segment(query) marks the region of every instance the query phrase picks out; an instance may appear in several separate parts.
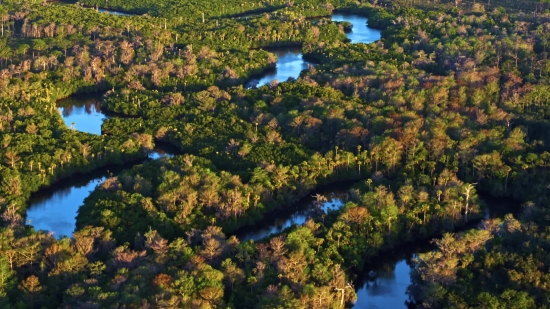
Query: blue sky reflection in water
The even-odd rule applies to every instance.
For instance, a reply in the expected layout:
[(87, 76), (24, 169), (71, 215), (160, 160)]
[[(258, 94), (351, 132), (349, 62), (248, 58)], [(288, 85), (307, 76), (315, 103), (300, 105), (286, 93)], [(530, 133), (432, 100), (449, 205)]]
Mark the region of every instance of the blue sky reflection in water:
[(406, 308), (405, 301), (409, 300), (406, 293), (407, 287), (411, 284), (410, 271), (410, 267), (407, 263), (407, 261), (403, 259), (394, 264), (386, 265), (386, 268), (382, 268), (376, 269), (376, 275), (375, 280), (366, 280), (362, 286), (358, 286), (357, 295), (358, 300), (352, 309), (357, 309), (370, 308), (374, 309), (391, 308)]
[(101, 111), (101, 105), (98, 96), (80, 96), (76, 97), (70, 97), (59, 101), (57, 104), (59, 110), (67, 127), (72, 128), (74, 122), (74, 128), (78, 131), (101, 135), (101, 126), (106, 116)]
[[(104, 169), (82, 176), (76, 177), (65, 182), (56, 185), (51, 190), (47, 190), (38, 194), (30, 199), (27, 211), (27, 224), (29, 219), (36, 230), (43, 230), (53, 232), (55, 237), (60, 237), (64, 235), (71, 236), (75, 227), (77, 211), (85, 199), (95, 187), (101, 183), (111, 174), (117, 176), (123, 169), (128, 167), (117, 166), (110, 169)], [(176, 153), (174, 148), (157, 146), (148, 156), (151, 160), (174, 157)]]
[(308, 69), (310, 63), (303, 60), (301, 48), (279, 48), (275, 49), (267, 49), (276, 55), (278, 60), (276, 68), (267, 71), (259, 81), (258, 86), (261, 86), (265, 84), (269, 84), (273, 81), (283, 82), (287, 81), (289, 77), (298, 78), (302, 70)]
[(127, 16), (131, 16), (134, 14), (130, 14), (117, 11), (109, 10), (100, 8), (100, 9), (97, 10), (98, 12), (111, 14), (114, 15)]
[[(55, 237), (71, 236), (74, 231), (77, 212), (84, 200), (96, 186), (102, 182), (112, 173), (116, 176), (121, 170), (121, 166), (110, 170), (105, 169), (82, 176), (74, 177), (64, 183), (60, 183), (48, 190), (37, 194), (30, 199), (27, 211), (27, 224), (29, 220), (35, 229), (53, 232)], [(69, 128), (74, 121), (76, 130), (100, 135), (102, 122), (106, 117), (100, 110), (99, 96), (84, 95), (67, 98), (58, 102), (58, 107), (64, 120)], [(158, 146), (149, 155), (149, 159), (157, 159), (175, 156), (176, 150), (172, 147), (164, 147)]]
[(433, 244), (428, 240), (422, 240), (414, 243), (401, 246), (387, 252), (382, 252), (377, 256), (369, 260), (364, 266), (364, 270), (354, 284), (356, 289), (357, 301), (352, 309), (363, 309), (367, 308), (377, 309), (388, 308), (403, 309), (410, 308), (408, 305), (409, 297), (407, 293), (407, 289), (411, 283), (410, 272), (414, 264), (413, 261), (419, 253), (425, 253), (434, 249)]
[[(313, 65), (312, 63), (305, 61), (299, 47), (293, 48), (282, 48), (266, 49), (275, 54), (278, 60), (276, 68), (269, 70), (259, 78), (258, 86), (269, 84), (275, 80), (279, 82), (286, 82), (290, 77), (298, 79), (302, 70), (308, 69), (309, 65)], [(347, 21), (353, 24), (353, 31), (346, 34), (352, 43), (371, 43), (380, 39), (381, 38), (381, 34), (380, 30), (366, 27), (367, 19), (368, 18), (351, 14), (341, 14), (337, 13), (332, 15), (331, 20), (334, 21)]]
[(321, 210), (325, 212), (338, 209), (344, 205), (347, 197), (346, 191), (339, 191), (331, 193), (320, 194), (325, 197), (326, 201), (320, 203), (320, 207), (317, 207), (315, 198), (310, 198), (306, 197), (305, 200), (298, 201), (296, 207), (291, 206), (290, 208), (277, 212), (277, 214), (272, 216), (267, 216), (257, 224), (251, 227), (245, 228), (236, 235), (241, 242), (249, 240), (258, 241), (270, 235), (276, 234), (294, 225), (301, 225), (306, 222), (308, 218), (314, 216), (317, 212)]
[(71, 184), (61, 185), (55, 191), (44, 193), (30, 199), (29, 206), (27, 213), (27, 224), (30, 219), (30, 224), (34, 226), (35, 230), (43, 230), (53, 232), (55, 237), (58, 238), (64, 235), (68, 236), (72, 236), (75, 226), (77, 211), (82, 204), (84, 200), (97, 185), (104, 180), (107, 175), (100, 175), (85, 180), (79, 179), (77, 184)]
[(366, 44), (374, 42), (381, 38), (381, 31), (377, 29), (369, 28), (366, 24), (368, 20), (366, 17), (350, 14), (346, 14), (336, 13), (332, 15), (331, 20), (340, 22), (345, 21), (350, 22), (353, 26), (351, 33), (347, 33), (347, 37), (351, 40), (351, 43), (364, 43)]

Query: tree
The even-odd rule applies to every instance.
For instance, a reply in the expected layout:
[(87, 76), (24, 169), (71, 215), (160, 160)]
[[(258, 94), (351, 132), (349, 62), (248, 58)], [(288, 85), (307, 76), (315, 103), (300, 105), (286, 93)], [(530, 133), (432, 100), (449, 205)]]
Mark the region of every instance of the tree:
[(464, 194), (465, 198), (465, 216), (464, 220), (467, 221), (468, 221), (469, 206), (469, 200), (474, 191), (473, 191), (475, 187), (474, 186), (478, 183), (475, 183), (471, 184), (466, 184), (463, 186), (463, 190), (462, 194)]
[(201, 251), (201, 254), (207, 258), (210, 262), (212, 264), (215, 258), (219, 256), (223, 251), (222, 245), (221, 244), (219, 240), (214, 238), (209, 238), (203, 241), (203, 247)]
[(8, 163), (13, 168), (15, 168), (15, 164), (21, 160), (21, 157), (17, 155), (18, 154), (12, 151), (8, 151), (5, 153), (6, 163)]
[(231, 259), (226, 259), (226, 260), (222, 262), (222, 267), (224, 275), (224, 279), (229, 283), (231, 290), (234, 290), (234, 285), (237, 284), (241, 283), (245, 278), (245, 274), (243, 270), (239, 268), (236, 264), (231, 261)]
[(32, 45), (33, 51), (33, 60), (35, 56), (34, 53), (35, 51), (38, 52), (38, 56), (40, 56), (40, 52), (47, 49), (48, 47), (48, 46), (45, 41), (44, 41), (40, 39), (33, 39), (32, 41), (33, 47)]
[(31, 275), (21, 282), (21, 284), (17, 287), (25, 294), (25, 298), (30, 308), (34, 308), (39, 307), (40, 293), (43, 289), (40, 283), (39, 278), (34, 275)]
[(391, 231), (391, 222), (396, 219), (399, 212), (399, 210), (397, 206), (393, 204), (391, 204), (386, 206), (381, 209), (381, 213), (382, 217), (386, 222), (388, 226), (388, 235)]
[(83, 144), (80, 146), (80, 150), (84, 158), (87, 158), (91, 150), (91, 146), (90, 145), (86, 143), (87, 144)]

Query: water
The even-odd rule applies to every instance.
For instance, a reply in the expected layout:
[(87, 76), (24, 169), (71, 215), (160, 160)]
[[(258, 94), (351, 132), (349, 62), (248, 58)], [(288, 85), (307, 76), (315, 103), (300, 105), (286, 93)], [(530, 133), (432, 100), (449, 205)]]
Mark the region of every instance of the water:
[[(300, 47), (293, 48), (283, 47), (281, 48), (275, 48), (265, 49), (277, 55), (278, 60), (276, 68), (268, 70), (261, 75), (260, 78), (249, 82), (247, 86), (260, 86), (271, 83), (273, 81), (284, 82), (291, 78), (297, 79), (303, 70), (308, 69), (309, 65), (315, 65), (312, 63), (304, 60)], [(381, 31), (373, 28), (368, 28), (366, 24), (368, 19), (358, 15), (336, 13), (331, 16), (331, 20), (337, 22), (345, 21), (350, 22), (353, 26), (353, 30), (346, 34), (352, 43), (371, 43), (381, 38)]]
[(413, 259), (416, 258), (418, 253), (425, 253), (433, 250), (433, 246), (427, 241), (422, 241), (417, 244), (402, 246), (395, 250), (383, 253), (366, 264), (363, 272), (355, 282), (357, 301), (352, 308), (354, 309), (373, 308), (404, 308), (413, 307), (410, 303), (409, 297), (406, 293), (408, 287), (411, 283), (410, 273), (414, 266)]
[[(75, 227), (77, 210), (82, 205), (84, 200), (96, 186), (105, 180), (110, 175), (118, 175), (124, 168), (128, 168), (132, 166), (119, 166), (114, 168), (104, 169), (76, 177), (72, 177), (36, 194), (30, 199), (27, 211), (27, 222), (37, 230), (44, 230), (53, 232), (55, 236), (60, 237), (64, 235), (71, 236)], [(74, 129), (94, 134), (101, 134), (101, 126), (106, 116), (101, 110), (100, 101), (101, 95), (79, 95), (58, 101), (58, 108), (66, 124), (70, 127), (74, 124)], [(158, 159), (166, 157), (173, 157), (178, 151), (168, 145), (160, 144), (148, 155), (149, 159)]]
[(260, 78), (256, 82), (259, 87), (266, 84), (270, 84), (274, 81), (280, 82), (284, 82), (291, 78), (298, 78), (302, 70), (308, 69), (309, 65), (313, 65), (313, 63), (308, 62), (303, 59), (302, 51), (300, 47), (292, 48), (287, 47), (283, 48), (276, 48), (266, 49), (276, 55), (278, 60), (276, 68), (270, 69), (264, 72)]
[(101, 126), (104, 120), (107, 116), (101, 111), (100, 96), (96, 94), (92, 95), (80, 95), (63, 99), (57, 102), (58, 109), (62, 116), (65, 123), (69, 128), (73, 128), (78, 131), (101, 135)]
[(379, 30), (367, 27), (366, 22), (367, 24), (368, 19), (359, 15), (340, 13), (336, 13), (331, 16), (331, 20), (337, 22), (342, 22), (344, 21), (349, 22), (354, 26), (351, 32), (347, 33), (348, 38), (351, 40), (351, 43), (364, 43), (366, 44), (374, 42), (381, 38), (381, 31)]
[(171, 145), (166, 143), (163, 143), (157, 142), (154, 149), (151, 153), (148, 154), (148, 158), (154, 160), (160, 159), (163, 158), (172, 158), (179, 153), (180, 153), (179, 149)]
[[(371, 260), (365, 267), (363, 272), (358, 279), (355, 284), (357, 296), (357, 301), (353, 308), (355, 309), (372, 308), (415, 308), (414, 304), (411, 304), (407, 291), (408, 286), (412, 283), (410, 273), (414, 266), (413, 259), (421, 253), (428, 252), (436, 248), (427, 240), (423, 240), (411, 245), (402, 246), (395, 250), (383, 253), (379, 256)], [(486, 219), (491, 218), (503, 218), (506, 214), (511, 213), (517, 216), (520, 210), (520, 206), (518, 202), (508, 198), (494, 198), (484, 194), (478, 195), (487, 205), (486, 212), (487, 214)], [(374, 276), (368, 275), (372, 271)]]
[[(117, 166), (98, 170), (82, 176), (72, 177), (53, 186), (51, 188), (40, 191), (31, 197), (27, 211), (27, 223), (34, 226), (35, 230), (44, 230), (53, 233), (56, 237), (71, 236), (75, 228), (76, 218), (77, 212), (86, 197), (100, 184), (110, 176), (117, 175), (125, 169), (133, 167), (131, 166)], [(168, 157), (174, 157), (176, 154), (171, 147), (158, 146), (149, 155), (149, 159), (158, 159)]]
[(100, 8), (96, 11), (103, 13), (105, 13), (114, 15), (127, 16), (131, 16), (135, 14), (131, 14), (118, 11), (111, 10)]
[(303, 198), (293, 205), (283, 210), (272, 216), (268, 215), (262, 220), (253, 226), (244, 228), (238, 231), (236, 235), (241, 242), (251, 240), (257, 241), (272, 235), (283, 232), (285, 229), (294, 225), (301, 225), (307, 221), (311, 216), (318, 216), (324, 212), (324, 213), (341, 208), (346, 203), (347, 197), (347, 191), (350, 186), (350, 183), (333, 186), (330, 189), (318, 191), (323, 200), (317, 202), (317, 198), (311, 196), (317, 193), (313, 193)]
[[(98, 8), (97, 11), (103, 13), (122, 16), (132, 16), (136, 14), (134, 14), (126, 13), (114, 10), (106, 9), (102, 8)], [(78, 1), (72, 0), (61, 0), (55, 1), (56, 0), (50, 2), (58, 2), (71, 5), (78, 3)], [(84, 7), (96, 10), (94, 7), (88, 6), (82, 6)]]
[(261, 16), (262, 15), (267, 13), (261, 12), (249, 12), (247, 13), (237, 14), (230, 17), (237, 19), (247, 19)]
[(105, 169), (100, 171), (94, 172), (82, 177), (74, 177), (67, 181), (56, 184), (54, 190), (45, 190), (38, 193), (29, 200), (29, 206), (27, 210), (27, 223), (34, 226), (35, 230), (44, 230), (53, 233), (55, 237), (72, 236), (75, 226), (77, 210), (82, 205), (84, 200), (94, 188), (108, 177), (110, 172)]

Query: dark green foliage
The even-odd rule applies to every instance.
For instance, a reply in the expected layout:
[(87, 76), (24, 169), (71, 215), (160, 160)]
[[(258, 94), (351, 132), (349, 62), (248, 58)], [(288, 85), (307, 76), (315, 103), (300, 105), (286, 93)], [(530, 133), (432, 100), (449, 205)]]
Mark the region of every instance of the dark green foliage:
[[(118, 16), (95, 12), (93, 8), (57, 3), (42, 4), (7, 0), (0, 5), (0, 204), (3, 222), (0, 233), (0, 308), (143, 308), (340, 308), (351, 305), (356, 296), (349, 282), (374, 255), (405, 243), (457, 230), (482, 217), (485, 204), (477, 193), (521, 201), (526, 206), (520, 221), (510, 216), (484, 221), (484, 227), (458, 235), (445, 234), (436, 241), (437, 250), (420, 258), (410, 294), (426, 306), (439, 307), (548, 308), (548, 222), (549, 106), (548, 21), (540, 16), (548, 4), (525, 1), (533, 15), (512, 15), (494, 5), (515, 5), (495, 0), (486, 8), (478, 3), (407, 1), (215, 1), (85, 0), (80, 3), (144, 15)], [(26, 204), (31, 194), (65, 179), (113, 164), (139, 162), (151, 152), (155, 142), (169, 144), (182, 152), (178, 156), (139, 164), (100, 183), (80, 207), (74, 237), (57, 239), (24, 223)], [(351, 180), (358, 181), (349, 192), (349, 201), (341, 209), (315, 213), (303, 224), (261, 241), (241, 242), (232, 234), (290, 206), (320, 186)], [(102, 135), (91, 135), (68, 128), (57, 112), (56, 100), (75, 93), (103, 93), (101, 109), (111, 112), (102, 127)], [(277, 58), (263, 47), (300, 46), (306, 58), (320, 63), (302, 72), (297, 81), (270, 84), (252, 90), (242, 87), (251, 78), (276, 65)], [(381, 40), (370, 44), (350, 44), (345, 36), (351, 25), (317, 18), (330, 15), (335, 10), (369, 16), (369, 25), (383, 30)]]

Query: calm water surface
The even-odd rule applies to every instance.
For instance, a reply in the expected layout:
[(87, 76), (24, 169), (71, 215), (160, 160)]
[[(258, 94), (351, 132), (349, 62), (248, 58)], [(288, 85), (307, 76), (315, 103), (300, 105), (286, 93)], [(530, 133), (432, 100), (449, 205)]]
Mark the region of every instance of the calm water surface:
[(96, 11), (103, 13), (105, 13), (114, 15), (127, 16), (131, 16), (135, 14), (133, 14), (125, 13), (117, 11), (106, 9), (100, 8)]
[(291, 78), (298, 78), (302, 70), (308, 69), (309, 65), (313, 65), (313, 63), (308, 62), (303, 59), (302, 51), (300, 47), (292, 48), (271, 48), (266, 50), (275, 54), (278, 60), (276, 68), (270, 69), (264, 72), (256, 82), (258, 86), (269, 84), (274, 81), (280, 82), (284, 82)]
[(367, 24), (368, 18), (357, 15), (341, 13), (334, 13), (331, 18), (332, 21), (341, 22), (345, 21), (350, 23), (354, 26), (351, 32), (347, 33), (348, 38), (351, 40), (351, 43), (364, 43), (368, 44), (378, 40), (381, 38), (381, 31), (379, 30), (367, 27), (366, 22)]
[[(82, 205), (84, 200), (95, 188), (99, 184), (112, 175), (117, 175), (125, 169), (131, 168), (131, 166), (115, 166), (117, 167), (106, 168), (81, 176), (71, 178), (61, 182), (48, 189), (39, 192), (30, 198), (27, 213), (27, 223), (33, 225), (36, 230), (42, 230), (53, 232), (56, 237), (71, 236), (75, 228), (76, 218), (78, 208)], [(149, 159), (159, 159), (176, 155), (172, 147), (157, 147), (149, 155)]]
[[(75, 227), (75, 219), (78, 208), (82, 205), (84, 200), (96, 186), (105, 180), (110, 175), (118, 175), (124, 168), (128, 168), (132, 166), (121, 166), (113, 168), (104, 169), (81, 176), (75, 177), (59, 183), (46, 190), (40, 191), (30, 199), (27, 211), (27, 220), (37, 230), (44, 230), (52, 232), (59, 237), (64, 235), (71, 236)], [(58, 101), (57, 105), (68, 128), (72, 126), (77, 130), (94, 134), (101, 134), (101, 126), (106, 115), (101, 112), (100, 101), (100, 95), (79, 95)], [(149, 159), (158, 159), (166, 157), (172, 157), (177, 153), (176, 149), (167, 145), (159, 145), (148, 155)]]
[[(410, 271), (414, 268), (413, 260), (419, 253), (426, 253), (436, 248), (427, 240), (423, 240), (411, 245), (406, 245), (390, 252), (386, 252), (375, 258), (365, 266), (364, 271), (356, 281), (355, 286), (358, 299), (353, 309), (373, 308), (415, 308), (410, 302), (408, 294), (406, 294), (407, 288), (411, 283)], [(506, 214), (511, 213), (517, 216), (521, 208), (519, 203), (508, 198), (493, 198), (486, 195), (478, 193), (480, 198), (486, 203), (486, 218), (503, 218)], [(371, 277), (368, 273), (373, 272)]]
[(96, 95), (79, 95), (77, 96), (71, 97), (58, 101), (57, 104), (58, 109), (62, 116), (65, 123), (69, 128), (73, 128), (79, 131), (101, 135), (101, 126), (104, 120), (107, 116), (101, 111), (100, 96)]
[(427, 241), (422, 241), (414, 245), (406, 245), (392, 251), (383, 253), (365, 265), (364, 271), (355, 282), (357, 301), (352, 308), (357, 309), (371, 308), (375, 309), (390, 308), (406, 308), (411, 307), (409, 297), (406, 293), (408, 287), (411, 283), (410, 273), (414, 266), (413, 259), (416, 258), (418, 253), (425, 253), (433, 250), (433, 246)]
[[(278, 60), (276, 68), (267, 71), (258, 79), (248, 85), (249, 86), (256, 84), (260, 86), (271, 83), (273, 81), (284, 82), (291, 78), (298, 78), (302, 70), (308, 69), (309, 65), (315, 65), (312, 63), (304, 60), (300, 47), (296, 48), (279, 48), (265, 49), (277, 55)], [(336, 13), (332, 15), (331, 20), (340, 22), (345, 21), (350, 22), (353, 26), (353, 30), (346, 34), (352, 43), (371, 43), (381, 38), (381, 31), (373, 28), (368, 28), (366, 24), (368, 19), (357, 15)]]
[(37, 230), (43, 230), (53, 232), (55, 237), (72, 236), (75, 226), (77, 210), (82, 205), (84, 200), (94, 188), (108, 177), (111, 172), (115, 173), (120, 171), (112, 171), (106, 169), (61, 182), (53, 186), (51, 190), (45, 190), (38, 193), (30, 199), (27, 211), (27, 222)]
[[(276, 216), (268, 216), (253, 226), (244, 228), (240, 230), (236, 233), (237, 238), (241, 241), (253, 240), (258, 241), (271, 235), (280, 233), (290, 226), (297, 225), (301, 225), (307, 221), (311, 216), (318, 216), (329, 211), (338, 209), (344, 205), (347, 199), (347, 194), (350, 184), (333, 186), (330, 190), (321, 190), (317, 192), (321, 195), (321, 200), (317, 201), (317, 197), (307, 196), (288, 208), (277, 212)], [(312, 193), (314, 196), (316, 193)]]

